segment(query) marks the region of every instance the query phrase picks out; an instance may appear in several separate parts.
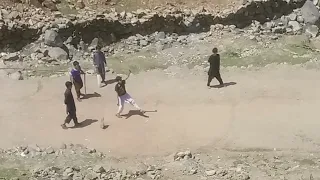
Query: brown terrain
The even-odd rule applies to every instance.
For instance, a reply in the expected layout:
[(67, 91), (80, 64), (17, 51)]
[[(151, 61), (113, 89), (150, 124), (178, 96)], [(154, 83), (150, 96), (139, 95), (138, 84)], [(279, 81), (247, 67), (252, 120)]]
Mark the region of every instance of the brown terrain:
[[(305, 180), (320, 179), (320, 155), (319, 151), (320, 143), (318, 112), (320, 97), (316, 94), (320, 90), (318, 53), (320, 48), (319, 37), (311, 38), (304, 34), (277, 36), (250, 36), (248, 32), (221, 31), (213, 32), (211, 27), (210, 32), (186, 35), (186, 44), (176, 44), (162, 50), (155, 50), (152, 43), (150, 48), (141, 48), (138, 52), (109, 55), (107, 60), (110, 71), (107, 73), (108, 85), (101, 88), (97, 87), (96, 76), (92, 74), (91, 58), (80, 62), (86, 72), (86, 88), (87, 94), (81, 102), (76, 101), (77, 113), (81, 126), (76, 128), (70, 123), (67, 130), (60, 128), (66, 116), (63, 100), (64, 84), (70, 77), (65, 75), (68, 64), (53, 67), (63, 72), (58, 74), (49, 73), (50, 65), (40, 76), (28, 75), (29, 71), (23, 71), (25, 78), (20, 81), (16, 80), (14, 70), (0, 71), (1, 96), (0, 107), (0, 179), (27, 179), (86, 180), (105, 179), (120, 180), (129, 179), (144, 180), (149, 179), (180, 180), (220, 180), (225, 179), (246, 180), (250, 179), (265, 180)], [(85, 1), (85, 7), (114, 8), (118, 11), (128, 11), (147, 8), (152, 9), (158, 6), (171, 5), (194, 8), (204, 6), (217, 11), (239, 6), (244, 2), (231, 0), (195, 1), (121, 1)], [(147, 113), (141, 114), (127, 103), (121, 119), (115, 116), (117, 109), (117, 98), (114, 88), (114, 79), (118, 73), (126, 73), (128, 69), (133, 69), (134, 73), (127, 82), (127, 91)], [(206, 61), (214, 46), (220, 49), (222, 67), (221, 72), (226, 87), (217, 86), (218, 82), (214, 79), (211, 88), (206, 87), (208, 65)], [(9, 6), (12, 2), (2, 1)], [(13, 75), (5, 76), (8, 71)]]

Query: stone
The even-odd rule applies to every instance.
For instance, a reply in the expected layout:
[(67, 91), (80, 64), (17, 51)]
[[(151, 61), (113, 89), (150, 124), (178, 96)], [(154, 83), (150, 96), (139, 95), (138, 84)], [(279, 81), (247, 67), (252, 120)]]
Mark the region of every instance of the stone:
[(68, 54), (68, 53), (61, 48), (59, 47), (53, 47), (48, 49), (48, 53), (49, 57), (53, 58), (53, 59), (62, 61), (67, 60), (69, 59)]
[(304, 20), (302, 16), (298, 16), (297, 19), (298, 22), (300, 23), (304, 23)]
[(42, 3), (43, 6), (51, 10), (52, 11), (58, 11), (58, 9), (55, 3), (53, 2), (51, 1), (53, 0), (44, 0)]
[(15, 53), (11, 53), (4, 56), (4, 61), (16, 61), (20, 59), (20, 57), (18, 53), (16, 51)]
[(311, 24), (315, 24), (319, 19), (320, 17), (320, 13), (318, 9), (313, 3), (312, 1), (308, 0), (306, 0), (304, 4), (301, 8), (301, 14), (303, 18), (305, 23)]
[(21, 15), (20, 17), (19, 12), (15, 11), (12, 11), (7, 17), (8, 19), (13, 20), (17, 19), (21, 19)]
[(309, 25), (311, 26), (307, 26), (306, 30), (305, 28), (305, 33), (309, 35), (314, 38), (318, 36), (319, 30), (319, 28), (315, 25)]
[(96, 49), (99, 44), (99, 39), (98, 38), (94, 38), (90, 44), (88, 48), (89, 51), (92, 51)]
[(272, 22), (266, 22), (265, 24), (265, 28), (266, 30), (270, 30), (276, 25)]
[(17, 80), (23, 80), (24, 79), (22, 75), (22, 72), (21, 71), (17, 71), (17, 72), (12, 73), (9, 75), (10, 79)]
[(289, 15), (289, 17), (290, 21), (296, 21), (297, 17), (297, 14), (293, 13)]
[(85, 5), (83, 0), (77, 0), (76, 5), (79, 9), (81, 9), (85, 8)]
[(56, 47), (63, 47), (63, 42), (61, 38), (57, 32), (53, 30), (46, 30), (45, 32), (44, 39), (44, 43), (49, 46)]
[(61, 143), (60, 149), (67, 149), (67, 145), (63, 143), (62, 145)]
[(74, 170), (71, 168), (69, 167), (65, 169), (63, 173), (64, 176), (68, 176), (72, 173), (73, 173)]
[(214, 170), (207, 170), (209, 171), (205, 171), (205, 174), (208, 176), (212, 176), (216, 174), (216, 171)]
[(49, 154), (54, 154), (55, 152), (53, 148), (51, 147), (50, 147), (46, 149), (46, 153)]
[(74, 173), (73, 178), (73, 180), (83, 180), (83, 177), (81, 173)]
[(281, 23), (284, 25), (288, 25), (289, 19), (290, 18), (286, 16), (282, 16), (280, 20), (281, 20), (280, 24)]
[(140, 45), (143, 46), (143, 47), (148, 45), (148, 41), (144, 40), (140, 40)]
[(164, 32), (160, 32), (156, 34), (155, 39), (157, 41), (162, 40), (166, 38), (166, 34)]
[(295, 32), (300, 31), (302, 28), (300, 24), (301, 23), (299, 23), (296, 21), (289, 21), (288, 25), (293, 28), (291, 29)]
[(96, 165), (93, 169), (93, 171), (97, 173), (101, 173), (106, 172), (105, 169), (101, 166), (100, 165)]
[(85, 180), (97, 180), (98, 178), (98, 176), (94, 173), (90, 173), (86, 175), (84, 179)]

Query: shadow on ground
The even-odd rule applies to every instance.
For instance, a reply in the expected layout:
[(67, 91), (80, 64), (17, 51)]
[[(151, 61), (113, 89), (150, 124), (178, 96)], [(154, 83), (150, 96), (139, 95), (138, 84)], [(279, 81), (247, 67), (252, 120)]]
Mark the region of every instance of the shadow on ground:
[(152, 112), (157, 112), (157, 110), (149, 111), (144, 111), (144, 113), (140, 112), (140, 110), (131, 110), (126, 114), (120, 116), (125, 117), (125, 119), (127, 119), (131, 117), (132, 116), (137, 115), (147, 118), (149, 118), (149, 116), (145, 115), (145, 113)]
[(219, 88), (226, 87), (238, 84), (235, 82), (227, 82), (229, 83), (224, 83), (224, 85), (217, 85), (209, 86), (212, 88)]
[(101, 94), (100, 94), (96, 92), (95, 92), (91, 94), (90, 94), (83, 95), (85, 96), (80, 99), (88, 99), (96, 97), (101, 97)]
[(113, 84), (117, 82), (117, 80), (115, 79), (111, 79), (104, 82), (106, 83), (101, 87), (104, 87), (110, 84)]
[(84, 128), (85, 127), (89, 126), (94, 123), (98, 122), (98, 120), (91, 119), (87, 119), (81, 122), (80, 123), (79, 125), (74, 127), (70, 127), (70, 129)]

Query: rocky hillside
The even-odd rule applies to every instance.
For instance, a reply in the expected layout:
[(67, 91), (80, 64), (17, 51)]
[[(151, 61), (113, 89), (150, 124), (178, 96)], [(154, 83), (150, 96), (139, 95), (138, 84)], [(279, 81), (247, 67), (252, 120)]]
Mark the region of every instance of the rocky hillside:
[(60, 66), (74, 60), (87, 60), (91, 58), (91, 51), (99, 44), (103, 46), (103, 50), (109, 55), (120, 53), (130, 53), (139, 51), (140, 49), (156, 45), (160, 51), (173, 45), (182, 45), (188, 43), (188, 33), (205, 33), (202, 38), (225, 32), (250, 35), (250, 39), (257, 40), (267, 37), (275, 39), (282, 34), (298, 34), (305, 33), (311, 38), (318, 37), (318, 22), (320, 15), (316, 2), (308, 1), (289, 1), (277, 0), (275, 1), (251, 1), (237, 7), (220, 12), (202, 7), (195, 9), (182, 9), (174, 6), (160, 7), (152, 10), (148, 9), (129, 12), (124, 11), (118, 12), (113, 9), (106, 11), (83, 9), (78, 8), (77, 14), (64, 14), (58, 11), (49, 13), (42, 9), (28, 7), (21, 3), (14, 7), (2, 7), (0, 12), (0, 49), (2, 53), (0, 57), (5, 62), (0, 66), (9, 67), (17, 62), (32, 68), (40, 66)]

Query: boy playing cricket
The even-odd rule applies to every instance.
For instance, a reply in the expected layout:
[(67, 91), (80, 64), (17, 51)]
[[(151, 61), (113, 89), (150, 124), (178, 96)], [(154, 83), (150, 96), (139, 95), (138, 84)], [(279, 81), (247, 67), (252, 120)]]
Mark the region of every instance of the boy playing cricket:
[(73, 64), (74, 68), (71, 70), (70, 75), (70, 79), (71, 81), (74, 85), (77, 96), (77, 100), (80, 101), (81, 101), (80, 96), (84, 96), (85, 95), (81, 93), (81, 90), (83, 86), (83, 82), (81, 76), (81, 74), (85, 74), (81, 69), (81, 68), (78, 61), (74, 61)]
[(126, 84), (126, 80), (130, 77), (131, 71), (129, 71), (129, 73), (126, 79), (124, 80), (123, 81), (122, 77), (118, 76), (116, 78), (117, 83), (115, 87), (115, 90), (117, 94), (118, 104), (118, 111), (116, 115), (119, 118), (121, 118), (121, 114), (124, 108), (124, 103), (127, 103), (133, 105), (136, 109), (140, 110), (141, 114), (142, 113), (146, 112), (144, 111), (137, 105), (132, 97), (127, 93), (125, 85)]

